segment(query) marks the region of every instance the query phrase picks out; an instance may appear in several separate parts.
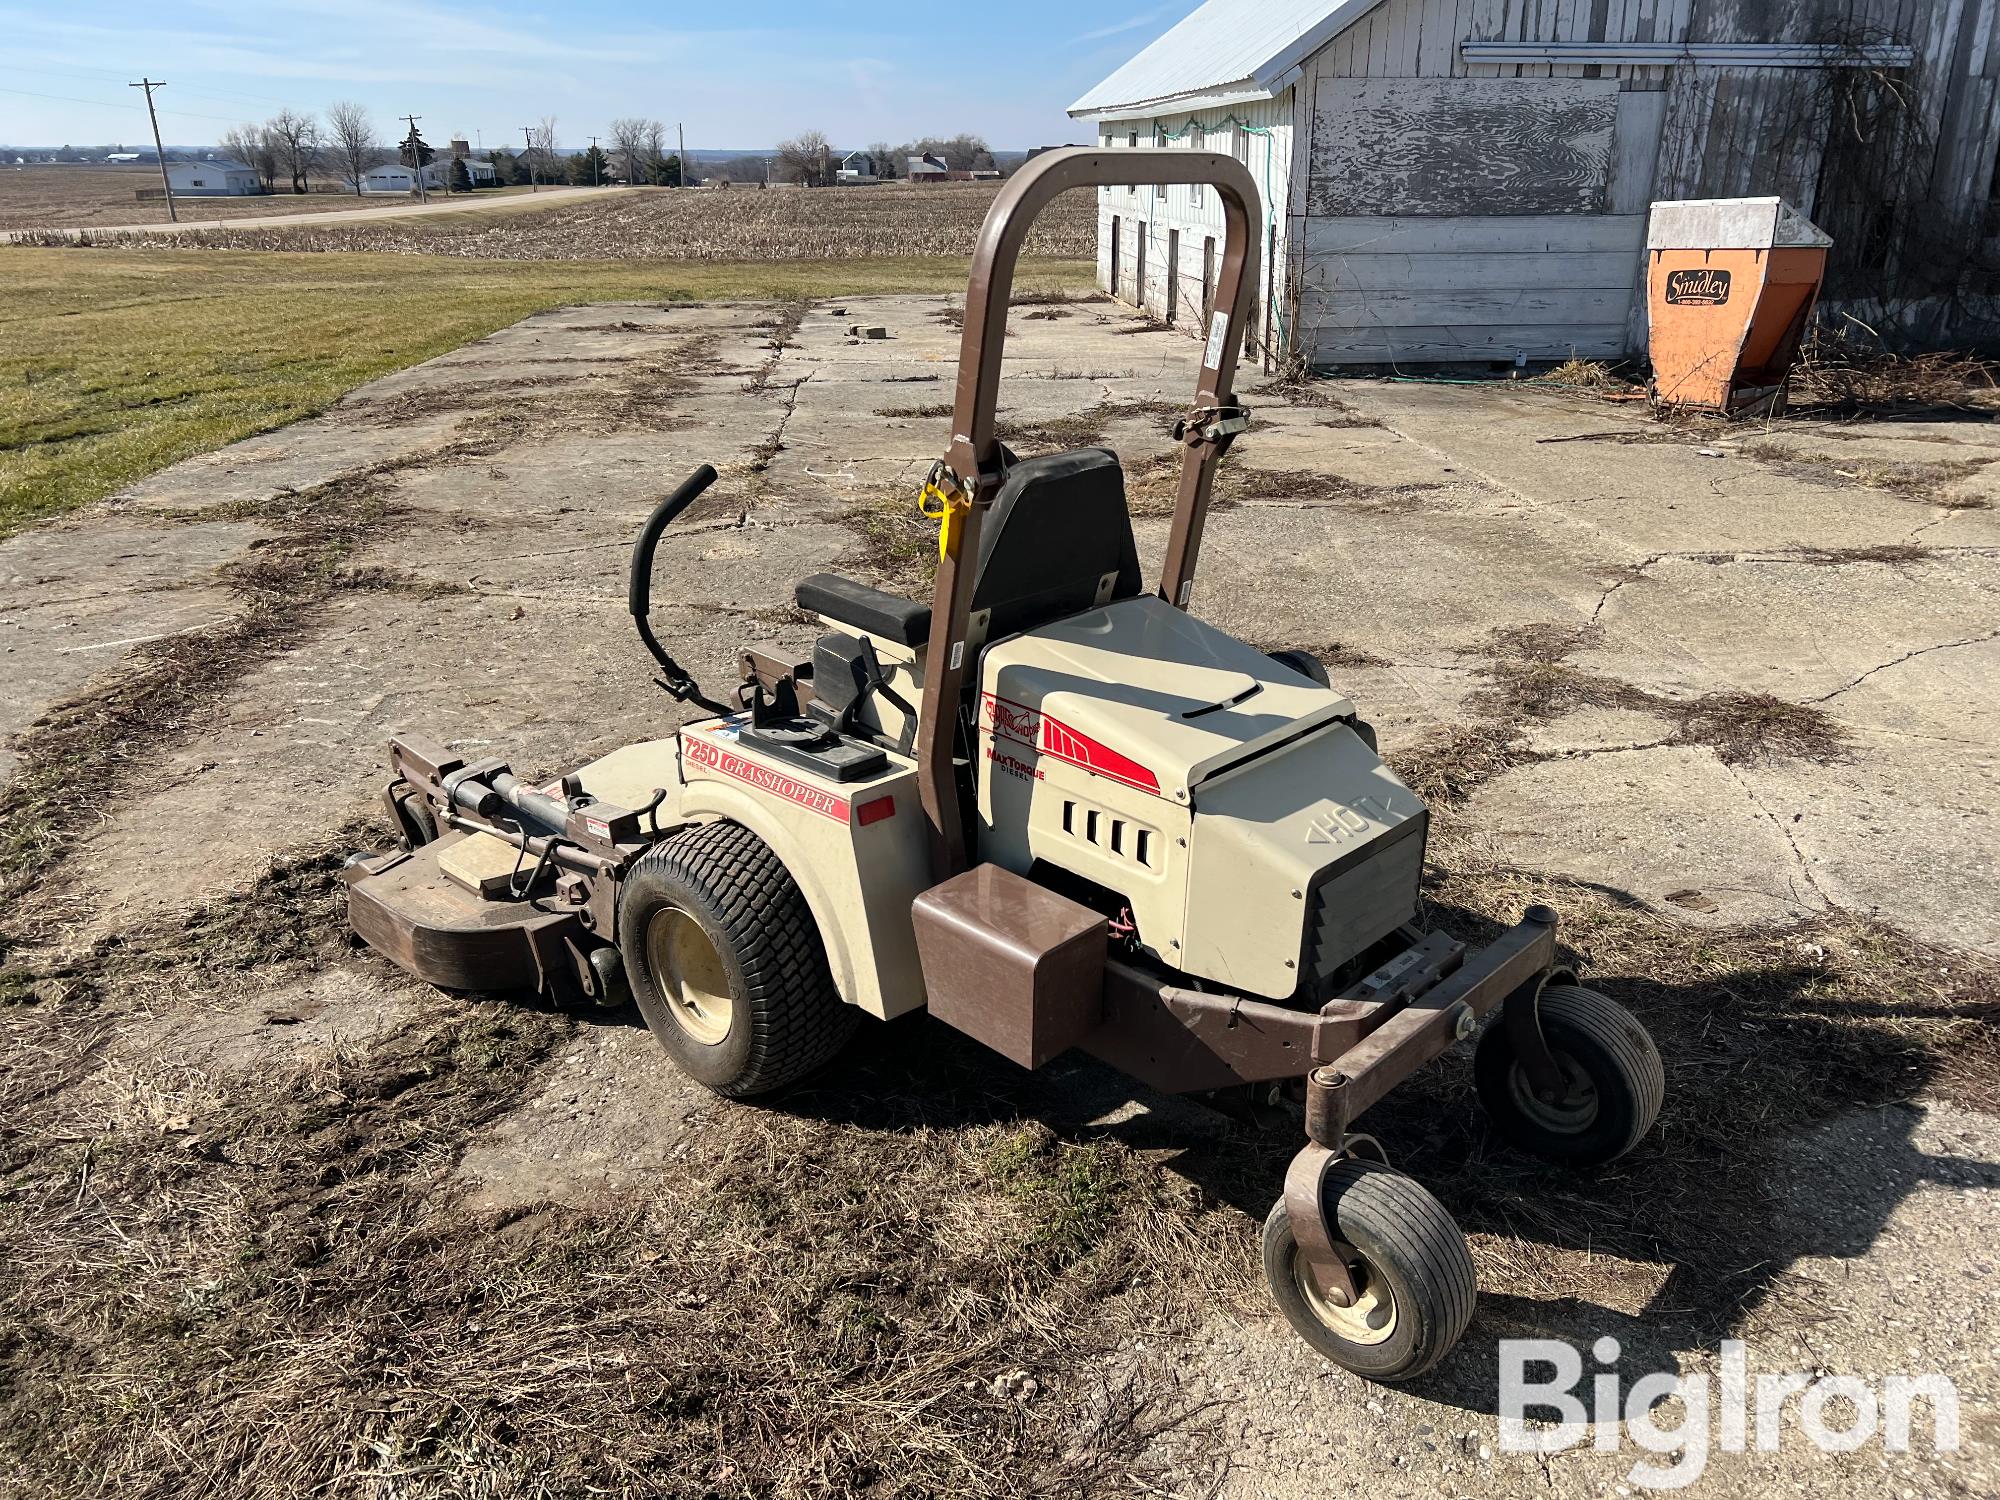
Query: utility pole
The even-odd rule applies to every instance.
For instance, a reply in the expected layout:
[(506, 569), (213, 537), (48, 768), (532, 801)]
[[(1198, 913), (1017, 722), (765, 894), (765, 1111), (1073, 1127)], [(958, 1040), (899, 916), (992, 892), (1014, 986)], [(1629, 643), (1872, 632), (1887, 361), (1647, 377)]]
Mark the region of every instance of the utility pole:
[(420, 118), (412, 114), (404, 117), (409, 126), (409, 134), (406, 141), (421, 202), (427, 205), (427, 194), (424, 178), (425, 165), (421, 158), (421, 153), (418, 148), (417, 123)]
[(177, 222), (177, 214), (154, 105), (153, 89), (164, 86), (164, 81), (152, 81), (149, 77), (130, 86), (145, 89), (148, 108), (169, 218), (171, 222)]
[(592, 168), (592, 187), (600, 186), (598, 179), (598, 171), (597, 136), (593, 135), (589, 137), (591, 152), (590, 157)]
[(679, 169), (676, 186), (684, 188), (687, 184), (688, 165), (685, 145), (684, 124), (677, 122), (678, 156)]
[(524, 134), (525, 152), (529, 161), (531, 177), (531, 192), (539, 191), (536, 177), (534, 152), (535, 150), (531, 127), (525, 126), (521, 128)]

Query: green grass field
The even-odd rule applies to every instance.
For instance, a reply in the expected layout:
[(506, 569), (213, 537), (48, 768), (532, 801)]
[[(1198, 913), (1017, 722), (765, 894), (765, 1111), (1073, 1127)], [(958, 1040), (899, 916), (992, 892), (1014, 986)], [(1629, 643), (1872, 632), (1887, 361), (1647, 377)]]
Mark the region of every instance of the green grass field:
[[(359, 384), (450, 350), (546, 308), (589, 302), (808, 297), (963, 290), (969, 266), (963, 258), (751, 263), (479, 261), (427, 256), (196, 251), (123, 251), (0, 247), (0, 419), (0, 536), (102, 497), (162, 467), (318, 412)], [(1091, 267), (1070, 261), (1022, 262), (1021, 284), (1087, 286)]]

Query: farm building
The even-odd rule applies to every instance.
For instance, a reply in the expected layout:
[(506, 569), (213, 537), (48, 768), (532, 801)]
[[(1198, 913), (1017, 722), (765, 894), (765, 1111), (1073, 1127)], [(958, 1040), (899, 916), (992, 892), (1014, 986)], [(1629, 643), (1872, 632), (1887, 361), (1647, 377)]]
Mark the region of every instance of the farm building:
[[(361, 190), (365, 194), (415, 193), (418, 185), (418, 171), (400, 163), (389, 163), (371, 169), (362, 175)], [(445, 160), (435, 160), (421, 168), (423, 185), (427, 190), (442, 191), (449, 187), (450, 164)]]
[[(1209, 0), (1071, 106), (1107, 148), (1164, 145), (1231, 151), (1250, 168), (1264, 195), (1264, 271), (1258, 338), (1270, 360), (1293, 357), (1316, 366), (1623, 357), (1642, 348), (1645, 218), (1653, 200), (1781, 194), (1835, 237), (1826, 301), (1916, 338), (1966, 337), (1971, 318), (1993, 306), (1996, 153), (2000, 153), (2000, 0), (1225, 0)], [(1198, 325), (1219, 254), (1220, 206), (1199, 188), (1110, 189), (1100, 195), (1099, 278), (1108, 291), (1172, 321)]]
[(934, 183), (947, 181), (950, 175), (950, 168), (941, 158), (929, 153), (907, 158), (907, 179), (914, 183)]
[(842, 185), (869, 185), (881, 182), (881, 170), (872, 155), (865, 151), (853, 151), (842, 158), (836, 171), (836, 181)]
[(174, 197), (247, 196), (260, 194), (264, 191), (262, 180), (254, 169), (241, 163), (227, 160), (170, 163), (167, 168), (168, 181)]

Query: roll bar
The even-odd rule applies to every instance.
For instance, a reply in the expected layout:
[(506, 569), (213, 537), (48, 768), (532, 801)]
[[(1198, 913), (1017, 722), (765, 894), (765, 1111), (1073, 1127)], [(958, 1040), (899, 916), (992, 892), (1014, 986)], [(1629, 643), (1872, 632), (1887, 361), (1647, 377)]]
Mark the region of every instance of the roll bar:
[(1191, 418), (1185, 425), (1183, 471), (1158, 593), (1171, 604), (1185, 608), (1191, 588), (1216, 464), (1238, 429), (1222, 415), (1234, 408), (1233, 377), (1258, 286), (1257, 190), (1250, 172), (1230, 155), (1182, 150), (1070, 148), (1039, 155), (1008, 180), (988, 212), (976, 247), (967, 294), (946, 478), (969, 504), (959, 524), (951, 525), (937, 575), (917, 742), (920, 800), (931, 827), (933, 878), (945, 880), (965, 867), (965, 830), (953, 757), (966, 670), (968, 615), (982, 524), (1003, 479), (994, 421), (1012, 286), (1021, 247), (1033, 222), (1051, 199), (1065, 190), (1112, 185), (1204, 184), (1215, 187), (1225, 212), (1224, 248)]

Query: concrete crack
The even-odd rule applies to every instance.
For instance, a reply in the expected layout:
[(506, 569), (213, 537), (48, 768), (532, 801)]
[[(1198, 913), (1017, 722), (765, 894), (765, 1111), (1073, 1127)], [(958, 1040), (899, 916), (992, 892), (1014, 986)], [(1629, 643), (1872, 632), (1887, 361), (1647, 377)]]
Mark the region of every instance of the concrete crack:
[(2000, 638), (2000, 628), (1981, 635), (1919, 648), (1873, 667), (1839, 688), (1818, 697), (1805, 700), (1808, 704), (1821, 704), (1846, 693), (1879, 673), (1921, 656), (1940, 651), (1969, 646)]
[[(1787, 825), (1772, 812), (1738, 771), (1726, 761), (1719, 761), (1725, 771), (1739, 786), (1754, 808), (1767, 819), (1784, 840), (1794, 859), (1799, 874), (1822, 909), (1832, 909), (1834, 904), (1818, 884), (1805, 855)], [(1794, 898), (1803, 905), (1811, 904), (1802, 899), (1795, 883), (1792, 888)]]

